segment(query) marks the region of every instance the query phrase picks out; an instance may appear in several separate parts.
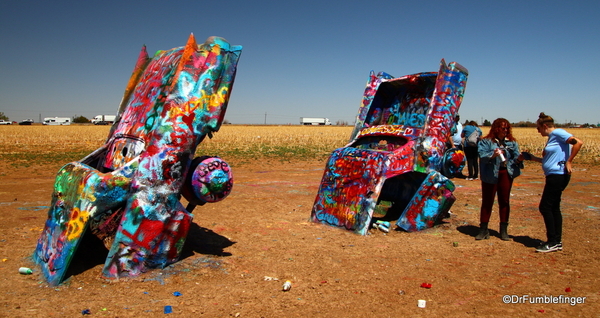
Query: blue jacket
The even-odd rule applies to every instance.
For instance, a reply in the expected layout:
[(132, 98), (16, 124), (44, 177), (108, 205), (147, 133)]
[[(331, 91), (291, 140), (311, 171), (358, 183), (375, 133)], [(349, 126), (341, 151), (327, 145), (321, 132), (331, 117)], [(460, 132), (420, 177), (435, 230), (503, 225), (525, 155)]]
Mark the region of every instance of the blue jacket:
[[(482, 182), (493, 184), (497, 184), (498, 180), (498, 175), (501, 165), (501, 161), (500, 157), (491, 158), (495, 149), (500, 147), (495, 141), (488, 139), (482, 139), (478, 144), (478, 152), (480, 159), (480, 175)], [(514, 179), (521, 174), (520, 168), (523, 168), (523, 163), (518, 162), (517, 158), (520, 154), (518, 143), (514, 141), (505, 141), (506, 157), (506, 166), (509, 176)]]

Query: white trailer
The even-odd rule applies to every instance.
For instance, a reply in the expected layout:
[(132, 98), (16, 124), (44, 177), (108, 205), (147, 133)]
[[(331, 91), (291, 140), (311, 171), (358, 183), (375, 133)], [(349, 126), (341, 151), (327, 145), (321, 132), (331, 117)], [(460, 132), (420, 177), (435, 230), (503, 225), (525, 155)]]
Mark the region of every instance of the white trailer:
[(43, 126), (44, 125), (70, 125), (71, 121), (71, 118), (65, 117), (46, 117), (48, 118), (44, 118)]
[(111, 126), (114, 122), (116, 117), (115, 115), (97, 115), (90, 121), (95, 125), (107, 125), (111, 124)]
[(329, 119), (320, 117), (320, 118), (305, 117), (301, 117), (300, 120), (300, 124), (303, 125), (331, 125), (331, 123)]

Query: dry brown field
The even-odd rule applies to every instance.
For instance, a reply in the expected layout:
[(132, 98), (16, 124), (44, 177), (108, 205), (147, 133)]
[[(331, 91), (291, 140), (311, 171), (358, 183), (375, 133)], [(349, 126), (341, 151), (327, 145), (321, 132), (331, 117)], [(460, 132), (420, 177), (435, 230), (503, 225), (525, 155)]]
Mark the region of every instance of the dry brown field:
[[(332, 150), (346, 145), (353, 127), (347, 126), (262, 126), (223, 125), (211, 140), (207, 138), (198, 148), (197, 154), (212, 154), (235, 160), (231, 163), (249, 163), (257, 159), (269, 159), (285, 161), (293, 161), (311, 159), (325, 159)], [(104, 144), (109, 130), (108, 126), (75, 125), (67, 126), (35, 126), (0, 126), (0, 159), (19, 162), (35, 160), (36, 155), (45, 162), (58, 159), (57, 153), (65, 156), (65, 160), (77, 160)], [(571, 128), (567, 130), (583, 140), (585, 145), (576, 158), (576, 163), (595, 164), (600, 163), (600, 129)], [(513, 134), (517, 139), (522, 151), (529, 151), (540, 156), (546, 141), (534, 128), (513, 128)], [(484, 135), (489, 128), (483, 127)]]
[[(164, 315), (164, 306), (172, 306), (170, 317), (548, 317), (596, 317), (600, 309), (600, 296), (597, 270), (600, 266), (600, 166), (598, 162), (600, 129), (567, 129), (586, 143), (575, 161), (571, 182), (562, 197), (564, 251), (553, 253), (535, 253), (534, 249), (545, 237), (544, 224), (537, 207), (544, 182), (540, 164), (527, 162), (522, 175), (516, 178), (511, 195), (510, 242), (499, 240), (497, 212), (492, 213), (490, 240), (473, 240), (478, 231), (481, 183), (454, 178), (456, 201), (452, 207), (452, 216), (434, 227), (418, 232), (391, 231), (387, 234), (373, 228), (364, 236), (308, 221), (323, 172), (324, 164), (332, 150), (347, 143), (352, 127), (258, 126), (225, 125), (197, 148), (197, 155), (218, 155), (233, 166), (234, 190), (225, 200), (196, 208), (181, 260), (163, 269), (152, 270), (136, 278), (113, 281), (102, 278), (101, 273), (107, 249), (82, 244), (72, 262), (64, 284), (49, 287), (31, 258), (48, 213), (56, 172), (65, 163), (81, 159), (104, 143), (109, 130), (106, 126), (35, 126), (0, 126), (0, 317), (77, 317), (87, 309), (93, 317), (152, 317)], [(521, 146), (539, 155), (545, 141), (532, 127), (513, 131)], [(32, 267), (33, 275), (20, 275), (19, 267)], [(285, 280), (292, 281), (292, 290), (282, 291)], [(426, 301), (426, 308), (417, 307), (419, 299)], [(550, 296), (563, 302), (544, 302)]]

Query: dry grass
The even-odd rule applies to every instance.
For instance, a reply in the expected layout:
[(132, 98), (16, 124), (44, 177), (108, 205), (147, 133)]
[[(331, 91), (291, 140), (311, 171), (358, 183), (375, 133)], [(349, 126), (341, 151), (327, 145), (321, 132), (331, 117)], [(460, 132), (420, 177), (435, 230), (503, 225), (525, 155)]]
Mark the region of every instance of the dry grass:
[(95, 149), (102, 145), (107, 138), (110, 127), (106, 126), (77, 125), (65, 126), (41, 126), (43, 125), (23, 126), (12, 125), (0, 127), (0, 136), (2, 136), (0, 143), (0, 154), (25, 152), (31, 151), (41, 153), (63, 151), (71, 151), (75, 148)]
[(327, 126), (236, 126), (228, 125), (222, 127), (212, 140), (207, 139), (198, 147), (197, 154), (214, 154), (226, 158), (231, 157), (241, 159), (245, 162), (251, 160), (261, 159), (300, 160), (314, 159), (325, 160), (333, 150), (346, 145), (353, 127)]
[[(213, 139), (207, 139), (197, 149), (197, 155), (218, 155), (234, 164), (239, 164), (268, 159), (285, 161), (306, 160), (323, 160), (328, 157), (332, 150), (344, 146), (347, 142), (353, 127), (325, 126), (250, 126), (224, 125), (219, 132), (215, 133)], [(110, 128), (106, 126), (86, 126), (82, 125), (62, 126), (16, 126), (0, 126), (0, 159), (5, 162), (11, 162), (15, 164), (49, 163), (60, 165), (70, 161), (78, 160), (104, 144)], [(568, 130), (586, 143), (576, 159), (577, 163), (600, 164), (600, 129), (585, 129), (570, 129)], [(547, 139), (540, 136), (534, 128), (515, 128), (513, 132), (519, 143), (522, 150), (527, 150), (539, 156)], [(487, 134), (487, 127), (482, 130)]]
[(12, 125), (0, 127), (0, 160), (5, 163), (22, 166), (30, 166), (34, 164), (51, 164), (57, 166), (61, 166), (66, 163), (81, 159), (105, 143), (110, 128), (106, 126), (85, 126), (81, 125), (61, 126), (44, 126), (40, 125), (24, 126)]

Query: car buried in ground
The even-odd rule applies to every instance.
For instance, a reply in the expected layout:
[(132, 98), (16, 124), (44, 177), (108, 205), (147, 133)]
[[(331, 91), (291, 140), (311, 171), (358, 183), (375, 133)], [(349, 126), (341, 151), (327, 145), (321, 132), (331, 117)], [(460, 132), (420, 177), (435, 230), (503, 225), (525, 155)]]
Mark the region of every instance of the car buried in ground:
[(320, 186), (311, 214), (312, 221), (346, 229), (362, 235), (366, 234), (371, 227), (386, 224), (384, 231), (389, 231), (389, 221), (395, 221), (398, 228), (407, 231), (417, 231), (433, 226), (441, 215), (447, 214), (455, 199), (452, 193), (455, 187), (450, 178), (464, 166), (464, 152), (452, 147), (451, 136), (456, 125), (455, 119), (462, 101), (468, 75), (467, 69), (454, 62), (447, 64), (442, 58), (438, 72), (418, 73), (397, 78), (382, 72), (376, 75), (371, 72), (357, 116), (355, 127), (346, 146), (333, 151), (327, 162)]

